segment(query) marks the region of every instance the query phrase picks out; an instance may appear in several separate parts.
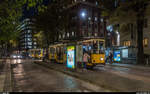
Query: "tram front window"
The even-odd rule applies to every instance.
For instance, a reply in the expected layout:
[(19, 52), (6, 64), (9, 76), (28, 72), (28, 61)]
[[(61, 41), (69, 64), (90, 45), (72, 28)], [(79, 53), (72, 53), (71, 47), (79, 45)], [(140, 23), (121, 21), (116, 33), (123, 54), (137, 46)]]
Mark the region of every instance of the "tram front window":
[(93, 54), (104, 54), (104, 43), (102, 42), (97, 42), (93, 44)]

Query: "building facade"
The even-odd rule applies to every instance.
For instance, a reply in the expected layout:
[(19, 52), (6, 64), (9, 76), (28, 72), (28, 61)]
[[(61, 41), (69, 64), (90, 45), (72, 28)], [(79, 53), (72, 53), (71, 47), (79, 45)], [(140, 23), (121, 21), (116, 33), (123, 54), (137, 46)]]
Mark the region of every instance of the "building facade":
[(35, 20), (33, 19), (27, 18), (25, 19), (24, 19), (19, 27), (20, 33), (20, 41), (19, 46), (20, 50), (25, 50), (30, 49), (37, 48), (37, 45), (36, 38), (33, 36), (35, 32), (34, 23)]
[(63, 11), (62, 13), (64, 17), (67, 17), (68, 21), (66, 27), (64, 31), (60, 31), (58, 37), (59, 41), (76, 40), (86, 39), (93, 38), (104, 38), (104, 22), (102, 17), (101, 16), (101, 10), (98, 6), (98, 4), (97, 0), (72, 0), (72, 3), (67, 6)]
[[(134, 24), (129, 24), (129, 29), (125, 32), (120, 31), (120, 46), (126, 47), (128, 50), (128, 57), (136, 57), (137, 53), (137, 28), (136, 30), (137, 26)], [(150, 54), (150, 15), (146, 15), (145, 20), (144, 18), (144, 23), (143, 36), (143, 40), (144, 54), (149, 56)], [(149, 4), (147, 8), (150, 8), (150, 6)]]

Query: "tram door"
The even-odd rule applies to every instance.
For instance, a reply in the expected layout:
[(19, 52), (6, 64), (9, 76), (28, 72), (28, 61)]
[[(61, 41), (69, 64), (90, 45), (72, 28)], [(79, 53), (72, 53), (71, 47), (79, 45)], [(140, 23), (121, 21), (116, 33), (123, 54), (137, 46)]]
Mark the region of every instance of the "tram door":
[(55, 47), (50, 47), (49, 50), (49, 58), (52, 62), (53, 61), (56, 59), (56, 51)]
[(83, 61), (83, 50), (82, 45), (77, 45), (76, 48), (76, 60), (79, 65), (80, 67), (81, 65), (81, 64)]

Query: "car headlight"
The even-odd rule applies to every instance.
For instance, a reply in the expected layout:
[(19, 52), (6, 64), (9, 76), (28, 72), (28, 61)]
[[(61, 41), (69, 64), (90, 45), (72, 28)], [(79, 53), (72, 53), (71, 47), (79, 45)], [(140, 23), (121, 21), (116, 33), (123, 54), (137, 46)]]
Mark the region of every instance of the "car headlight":
[(101, 61), (105, 60), (103, 59), (105, 58), (100, 58)]

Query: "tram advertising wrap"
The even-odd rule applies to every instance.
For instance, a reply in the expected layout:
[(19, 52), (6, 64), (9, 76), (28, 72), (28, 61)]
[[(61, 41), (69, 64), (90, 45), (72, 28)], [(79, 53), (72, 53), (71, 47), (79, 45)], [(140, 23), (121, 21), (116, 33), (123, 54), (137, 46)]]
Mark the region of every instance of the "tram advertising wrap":
[(120, 51), (114, 51), (114, 61), (119, 62), (120, 62)]
[(74, 70), (75, 66), (75, 46), (68, 46), (67, 49), (67, 67), (69, 68), (73, 68)]

